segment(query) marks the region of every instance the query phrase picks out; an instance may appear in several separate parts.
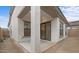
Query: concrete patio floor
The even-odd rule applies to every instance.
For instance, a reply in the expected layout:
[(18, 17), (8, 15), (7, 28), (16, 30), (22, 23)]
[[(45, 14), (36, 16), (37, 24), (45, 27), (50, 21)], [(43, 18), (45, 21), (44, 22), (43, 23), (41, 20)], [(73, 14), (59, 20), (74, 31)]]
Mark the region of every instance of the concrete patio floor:
[(43, 52), (48, 53), (79, 53), (79, 37), (70, 37), (66, 39), (61, 41), (54, 46)]
[[(55, 45), (43, 52), (46, 53), (79, 53), (79, 37), (70, 37), (68, 38), (63, 40), (59, 42)], [(14, 41), (10, 39), (6, 39), (6, 40), (3, 41), (5, 42), (0, 42), (0, 53), (23, 53), (24, 51), (22, 47), (21, 46), (17, 46)]]
[(0, 42), (0, 53), (23, 53), (24, 52), (22, 47), (21, 46), (17, 46), (13, 40), (8, 38), (9, 39), (7, 39), (2, 42)]
[[(46, 50), (50, 47), (54, 45), (55, 44), (50, 41), (46, 40), (41, 40), (40, 38), (40, 51), (42, 52)], [(20, 46), (21, 44), (24, 48), (30, 52), (31, 52), (31, 44), (30, 40), (28, 40), (26, 41), (20, 42)]]

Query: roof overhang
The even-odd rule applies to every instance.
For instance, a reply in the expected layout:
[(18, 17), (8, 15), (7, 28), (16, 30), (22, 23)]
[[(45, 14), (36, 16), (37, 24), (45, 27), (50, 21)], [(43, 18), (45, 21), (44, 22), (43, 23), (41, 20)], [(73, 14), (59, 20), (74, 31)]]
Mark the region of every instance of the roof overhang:
[(69, 23), (63, 14), (58, 6), (55, 7), (58, 17), (67, 24), (69, 25)]
[(58, 6), (42, 6), (41, 9), (48, 13), (50, 16), (56, 18), (54, 17), (58, 17), (63, 21), (65, 21), (63, 22), (69, 25), (68, 21), (67, 20), (61, 11)]
[[(61, 11), (58, 6), (42, 6), (40, 7), (41, 9), (42, 10), (48, 14), (53, 18), (59, 17), (63, 22), (69, 25), (69, 24), (65, 17)], [(26, 6), (18, 16), (20, 18), (24, 17), (31, 9), (30, 6)], [(10, 16), (9, 24), (10, 24), (11, 18)]]
[(22, 18), (23, 17), (31, 10), (30, 6), (26, 6), (21, 12), (18, 16), (18, 18)]

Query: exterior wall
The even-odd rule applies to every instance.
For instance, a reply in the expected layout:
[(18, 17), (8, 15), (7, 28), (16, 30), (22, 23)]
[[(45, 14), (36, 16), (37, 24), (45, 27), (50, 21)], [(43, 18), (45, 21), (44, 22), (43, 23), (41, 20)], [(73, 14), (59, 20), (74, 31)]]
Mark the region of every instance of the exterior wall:
[(59, 36), (59, 20), (60, 19), (56, 18), (52, 21), (51, 22), (51, 41), (54, 42), (58, 42)]
[(64, 24), (63, 27), (63, 34), (64, 34), (62, 38), (60, 38), (60, 22), (61, 20), (59, 18), (55, 18), (52, 22), (51, 20), (51, 41), (54, 42), (54, 43), (64, 39), (68, 36), (66, 35), (65, 34), (66, 29), (67, 30), (65, 25), (66, 25), (62, 20), (63, 24)]
[(25, 41), (29, 42), (31, 39), (31, 37), (27, 36), (25, 38), (24, 33), (24, 21), (21, 19), (19, 19), (18, 22), (18, 34), (19, 32), (18, 36), (19, 40), (17, 41), (22, 42), (27, 42)]
[(18, 22), (18, 33), (19, 43), (21, 40), (24, 36), (24, 24), (23, 20), (19, 19)]
[[(22, 6), (23, 7), (19, 6), (17, 7), (15, 7), (15, 8), (12, 15), (11, 22), (9, 26), (9, 30), (11, 28), (12, 29), (12, 33), (11, 37), (17, 41), (19, 40), (19, 35), (18, 35), (20, 31), (19, 28), (19, 24), (20, 26), (18, 16), (24, 7)], [(18, 12), (18, 10), (19, 10), (19, 11)]]
[[(59, 41), (65, 39), (67, 36), (68, 38), (68, 32), (66, 36), (66, 33), (68, 31), (66, 27), (66, 25), (60, 18), (59, 20), (59, 24), (61, 20), (62, 24), (63, 22), (63, 37), (60, 38), (60, 24), (59, 25)], [(66, 31), (66, 32), (65, 33), (65, 31)]]

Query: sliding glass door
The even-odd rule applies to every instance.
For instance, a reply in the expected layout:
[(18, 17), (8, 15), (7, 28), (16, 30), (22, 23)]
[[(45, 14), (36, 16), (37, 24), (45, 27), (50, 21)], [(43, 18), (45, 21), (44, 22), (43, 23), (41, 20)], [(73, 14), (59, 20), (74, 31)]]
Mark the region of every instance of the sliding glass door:
[(49, 40), (50, 42), (51, 38), (51, 22), (49, 22), (41, 24), (41, 39), (45, 40)]
[(45, 40), (46, 38), (45, 33), (46, 35), (46, 30), (45, 29), (46, 25), (45, 24), (41, 24), (41, 39), (44, 39)]
[(49, 40), (50, 42), (51, 38), (51, 23), (46, 23), (46, 40)]

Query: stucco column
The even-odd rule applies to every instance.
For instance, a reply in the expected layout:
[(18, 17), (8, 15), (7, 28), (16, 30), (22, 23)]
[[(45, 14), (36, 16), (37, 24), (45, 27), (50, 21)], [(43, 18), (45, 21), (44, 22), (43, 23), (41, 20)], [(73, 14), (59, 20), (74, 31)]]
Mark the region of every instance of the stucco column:
[(51, 41), (54, 43), (58, 42), (59, 37), (59, 33), (60, 27), (59, 28), (60, 25), (59, 18), (54, 18), (52, 22), (51, 20)]
[(31, 6), (31, 52), (40, 52), (40, 6)]
[(63, 25), (63, 29), (64, 39), (66, 37), (65, 32), (65, 28), (66, 30), (65, 25), (66, 24)]
[(18, 41), (21, 42), (22, 42), (22, 40), (24, 36), (24, 21), (22, 19), (18, 19), (18, 25), (19, 23), (18, 28), (18, 32), (19, 30), (18, 35), (18, 39), (19, 37)]

